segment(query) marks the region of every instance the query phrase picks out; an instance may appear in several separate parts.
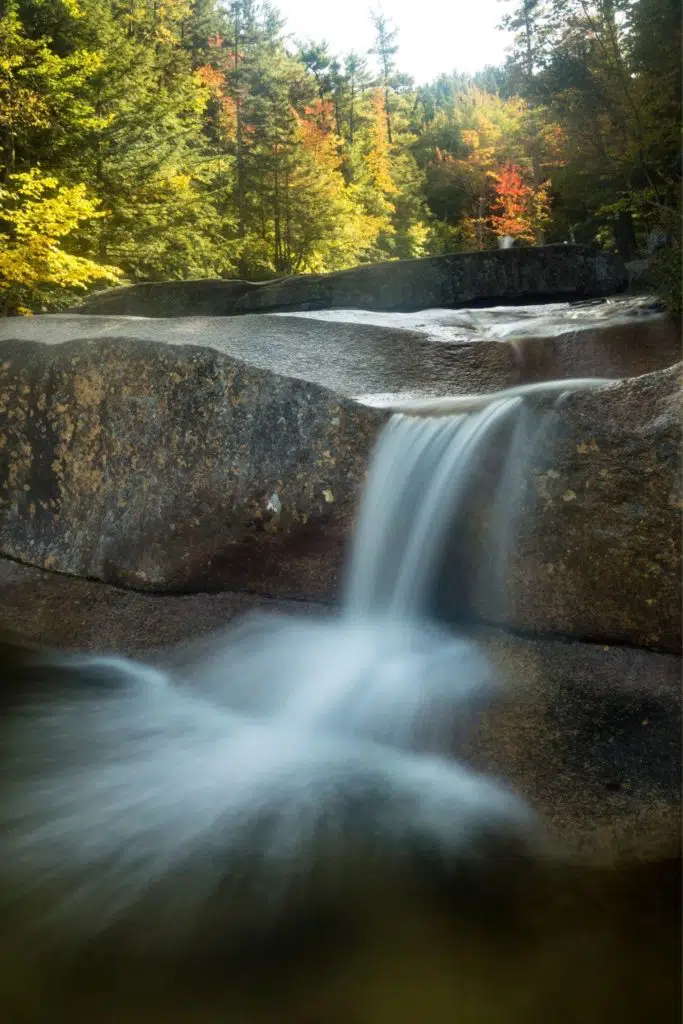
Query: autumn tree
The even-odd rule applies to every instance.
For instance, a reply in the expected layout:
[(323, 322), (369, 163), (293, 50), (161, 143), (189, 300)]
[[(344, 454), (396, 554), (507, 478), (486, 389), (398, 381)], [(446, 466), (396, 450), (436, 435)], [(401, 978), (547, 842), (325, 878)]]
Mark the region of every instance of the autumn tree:
[(99, 264), (70, 252), (67, 247), (69, 236), (85, 224), (90, 225), (103, 215), (98, 202), (87, 196), (85, 186), (62, 186), (56, 178), (43, 174), (35, 168), (28, 172), (10, 174), (0, 189), (0, 300), (4, 315), (52, 307), (59, 292), (64, 299), (94, 283), (116, 283), (122, 275), (118, 268)]
[(508, 64), (467, 76), (455, 70), (416, 87), (399, 69), (396, 27), (381, 13), (374, 14), (374, 74), (358, 53), (335, 54), (325, 42), (307, 40), (293, 47), (275, 8), (257, 0), (7, 0), (0, 11), (0, 165), (2, 257), (0, 284), (5, 310), (57, 308), (79, 289), (116, 279), (118, 267), (128, 280), (237, 275), (261, 280), (278, 274), (331, 270), (362, 262), (497, 245), (499, 235), (508, 233), (526, 243), (573, 238), (619, 249), (626, 257), (643, 248), (647, 232), (655, 228), (673, 244), (657, 280), (680, 281), (680, 215), (681, 33), (680, 0), (515, 0), (508, 24), (515, 36)]
[[(104, 56), (97, 48), (73, 44), (65, 55), (51, 49), (50, 38), (36, 30), (32, 35), (23, 18), (19, 3), (9, 0), (0, 18), (0, 174), (5, 182), (10, 174), (27, 170), (37, 162), (48, 162), (54, 165), (63, 161), (69, 152), (80, 146), (81, 156), (84, 137), (90, 131), (104, 128), (107, 121), (98, 114), (92, 94), (94, 80), (104, 64)], [(55, 7), (55, 15), (75, 23), (83, 16), (74, 2)]]
[[(555, 221), (581, 240), (601, 240), (604, 244), (616, 245), (627, 259), (634, 255), (643, 231), (676, 201), (680, 179), (680, 115), (681, 13), (679, 0), (550, 0), (534, 6), (534, 99), (551, 118), (561, 123), (567, 143), (564, 169), (552, 177), (557, 196)], [(520, 41), (514, 63), (524, 49)]]
[(509, 164), (499, 173), (492, 173), (495, 196), (492, 213), (490, 219), (492, 229), (497, 238), (507, 236), (527, 242), (534, 242), (538, 232), (548, 222), (550, 210), (549, 197), (549, 185), (543, 185), (538, 188), (532, 183), (525, 181), (521, 169), (517, 165)]

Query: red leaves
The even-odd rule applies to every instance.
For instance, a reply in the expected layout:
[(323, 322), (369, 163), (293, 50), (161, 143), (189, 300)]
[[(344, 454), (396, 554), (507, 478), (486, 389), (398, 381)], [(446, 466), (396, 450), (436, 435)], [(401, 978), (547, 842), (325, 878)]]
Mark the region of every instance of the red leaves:
[(508, 164), (497, 174), (491, 176), (494, 182), (495, 195), (494, 210), (490, 218), (491, 227), (495, 234), (500, 237), (505, 235), (534, 242), (534, 227), (546, 215), (548, 202), (548, 185), (543, 185), (536, 189), (524, 180), (521, 169), (517, 165)]

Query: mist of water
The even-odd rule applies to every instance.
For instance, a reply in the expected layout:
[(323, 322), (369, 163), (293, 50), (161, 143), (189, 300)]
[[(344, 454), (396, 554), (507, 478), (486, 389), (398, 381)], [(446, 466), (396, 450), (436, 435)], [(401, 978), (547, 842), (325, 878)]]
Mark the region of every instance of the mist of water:
[(200, 642), (192, 667), (192, 685), (234, 711), (266, 720), (274, 720), (307, 733), (348, 735), (423, 753), (455, 753), (464, 739), (473, 714), (489, 699), (494, 689), (493, 673), (484, 652), (472, 639), (448, 631), (428, 621), (393, 615), (347, 613), (340, 615), (288, 616), (270, 613), (250, 614), (224, 634)]

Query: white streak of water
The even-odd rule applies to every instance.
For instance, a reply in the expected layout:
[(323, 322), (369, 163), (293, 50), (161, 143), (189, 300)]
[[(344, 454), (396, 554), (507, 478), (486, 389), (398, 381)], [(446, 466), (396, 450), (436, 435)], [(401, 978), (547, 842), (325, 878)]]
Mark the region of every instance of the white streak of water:
[(345, 607), (354, 614), (389, 610), (397, 575), (400, 570), (402, 556), (412, 532), (415, 503), (429, 486), (433, 471), (453, 444), (464, 417), (445, 418), (437, 422), (394, 416), (381, 435), (369, 468), (368, 481), (360, 509), (356, 535), (351, 547), (348, 582), (344, 602)]
[(439, 463), (433, 466), (431, 483), (421, 497), (409, 543), (400, 558), (400, 569), (392, 598), (391, 607), (397, 613), (419, 615), (427, 613), (430, 599), (439, 566), (439, 556), (445, 546), (449, 529), (458, 513), (460, 504), (468, 493), (468, 485), (478, 456), (491, 437), (497, 426), (509, 419), (520, 409), (522, 398), (510, 398), (492, 404), (480, 412), (466, 418)]
[(234, 711), (266, 719), (273, 718), (308, 731), (359, 735), (406, 750), (452, 751), (470, 720), (470, 711), (475, 711), (492, 695), (492, 670), (484, 653), (474, 641), (425, 622), (396, 615), (346, 615), (335, 617), (301, 617), (266, 614), (250, 615), (222, 635), (200, 644), (192, 673), (194, 685)]

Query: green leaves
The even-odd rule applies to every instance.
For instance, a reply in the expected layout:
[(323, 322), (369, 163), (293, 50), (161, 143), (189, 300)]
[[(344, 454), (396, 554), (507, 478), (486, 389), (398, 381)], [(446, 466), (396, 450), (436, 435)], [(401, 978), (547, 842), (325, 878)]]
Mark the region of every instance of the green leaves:
[[(653, 227), (674, 238), (679, 222), (681, 89), (679, 0), (518, 0), (509, 20), (518, 37), (508, 66), (487, 69), (473, 79), (455, 72), (416, 89), (397, 66), (397, 31), (381, 13), (372, 16), (376, 41), (371, 55), (334, 55), (323, 41), (290, 46), (276, 10), (255, 0), (11, 0), (0, 17), (0, 292), (7, 312), (64, 305), (75, 292), (99, 281), (232, 276), (260, 279), (282, 274), (340, 269), (363, 261), (413, 257), (456, 249), (495, 246), (497, 234), (512, 234), (525, 241), (577, 239), (637, 251)], [(660, 278), (674, 281), (675, 273), (664, 268)]]

